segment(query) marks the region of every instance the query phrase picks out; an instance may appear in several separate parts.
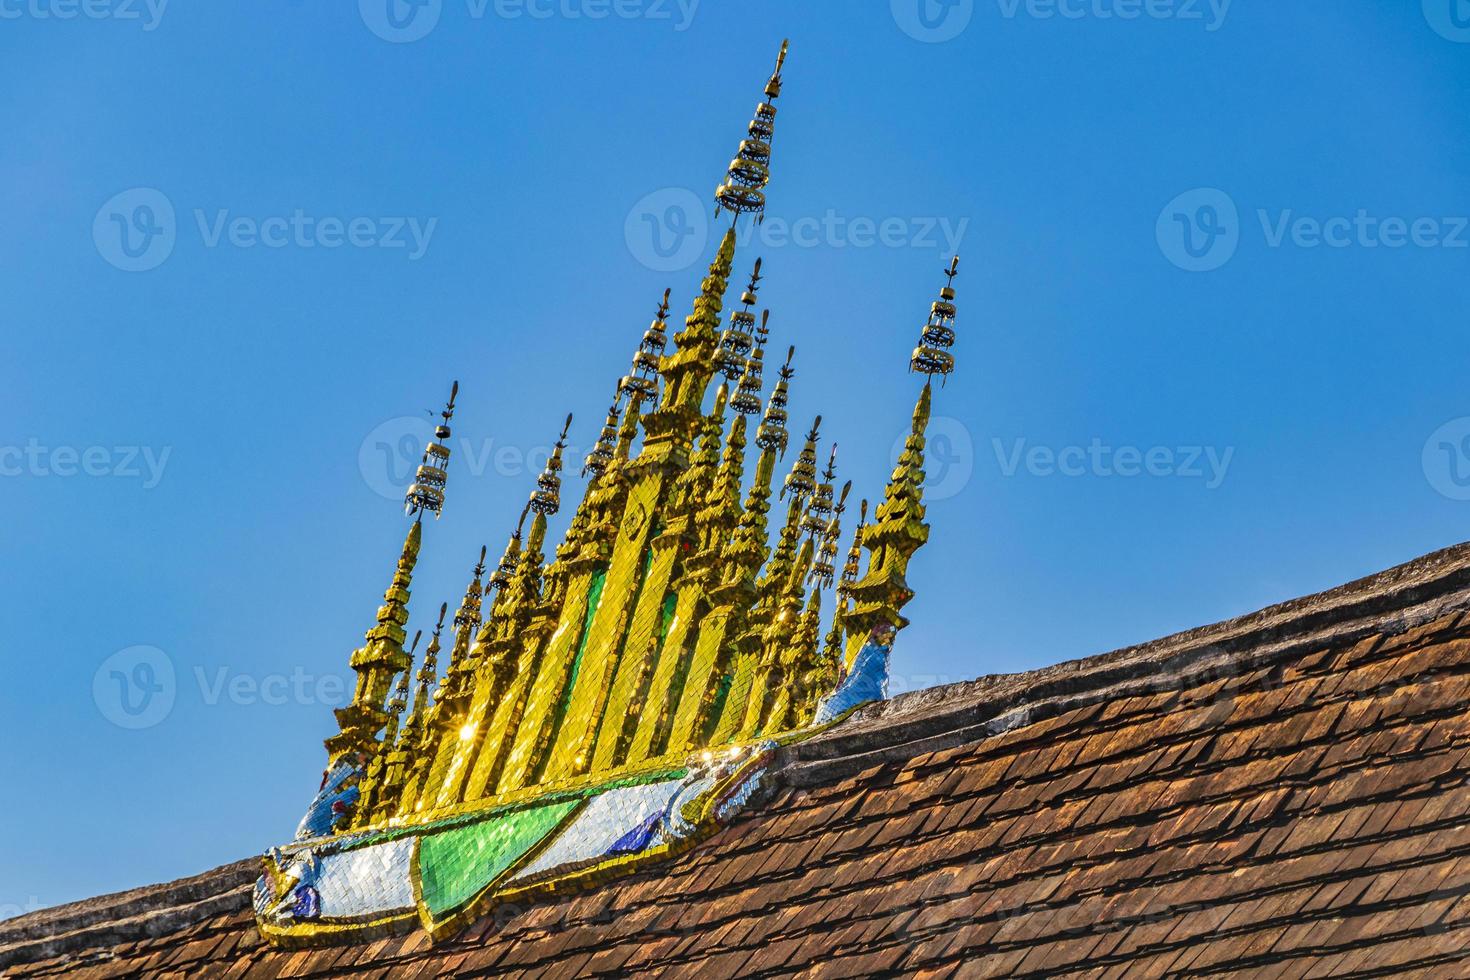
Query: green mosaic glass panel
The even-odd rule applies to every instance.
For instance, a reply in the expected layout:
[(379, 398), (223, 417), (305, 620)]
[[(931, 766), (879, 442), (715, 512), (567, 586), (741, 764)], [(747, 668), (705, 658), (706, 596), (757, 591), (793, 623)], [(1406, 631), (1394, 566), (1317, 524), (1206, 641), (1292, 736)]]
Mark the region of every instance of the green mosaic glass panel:
[(560, 825), (579, 801), (570, 800), (517, 811), (489, 820), (425, 837), (420, 841), (419, 870), (422, 898), (435, 919), (446, 918), (461, 908)]

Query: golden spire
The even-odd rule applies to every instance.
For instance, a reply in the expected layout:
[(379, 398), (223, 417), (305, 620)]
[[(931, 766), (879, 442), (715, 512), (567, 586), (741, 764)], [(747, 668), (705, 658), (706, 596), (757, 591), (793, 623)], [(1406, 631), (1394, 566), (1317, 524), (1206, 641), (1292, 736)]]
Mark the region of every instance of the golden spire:
[(564, 426), (544, 469), (537, 481), (537, 490), (533, 493), (528, 506), (540, 516), (545, 517), (555, 515), (560, 509), (561, 470), (563, 466), (562, 456), (566, 446), (566, 440), (573, 417), (570, 412), (566, 418)]
[(436, 679), (437, 673), (437, 657), (441, 649), (441, 636), (447, 611), (447, 603), (441, 603), (438, 619), (423, 661), (416, 677), (416, 688), (407, 728), (415, 740), (421, 731), (430, 705), (430, 691)]
[(866, 523), (869, 505), (868, 499), (861, 500), (859, 521), (855, 529), (851, 546), (846, 557), (838, 589), (839, 594), (845, 598), (850, 589), (858, 580), (861, 573), (861, 560), (862, 538)]
[(491, 575), (486, 591), (503, 589), (513, 575), (518, 563), (525, 522), (531, 510), (531, 505), (529, 502), (523, 509), (505, 550), (498, 564), (495, 572)]
[[(423, 632), (417, 630), (413, 641), (407, 652), (409, 664), (398, 677), (394, 690), (386, 706), (388, 718), (387, 726), (383, 741), (384, 746), (390, 747), (396, 743), (401, 720), (408, 703), (410, 675), (413, 657)], [(384, 754), (380, 753), (374, 760), (381, 759)]]
[(594, 480), (601, 477), (607, 470), (615, 455), (620, 413), (619, 403), (621, 394), (621, 387), (616, 394), (613, 402), (608, 411), (604, 424), (594, 447), (585, 458), (582, 474), (592, 473)]
[(768, 324), (770, 311), (765, 309), (762, 314), (761, 324), (756, 329), (754, 337), (754, 350), (745, 361), (743, 370), (739, 378), (736, 392), (731, 401), (731, 408), (742, 415), (754, 415), (760, 413), (762, 406), (761, 399), (764, 347), (769, 336)]
[(757, 431), (755, 442), (761, 449), (774, 451), (784, 458), (789, 436), (786, 428), (788, 417), (787, 411), (789, 383), (795, 372), (791, 365), (795, 349), (794, 345), (789, 348), (786, 362), (779, 371), (779, 379), (768, 400), (765, 412)]
[(721, 336), (716, 363), (717, 369), (729, 381), (737, 381), (746, 369), (748, 357), (754, 344), (755, 315), (750, 308), (756, 303), (760, 280), (762, 260), (757, 257), (747, 286), (741, 297), (742, 308), (731, 312), (729, 324)]
[(619, 395), (626, 393), (635, 394), (644, 399), (651, 399), (657, 392), (657, 372), (668, 341), (667, 320), (670, 307), (671, 289), (666, 288), (649, 329), (645, 332), (633, 357), (631, 372), (620, 381)]
[(789, 46), (789, 41), (783, 41), (774, 70), (764, 89), (765, 99), (759, 103), (748, 128), (749, 138), (741, 141), (735, 160), (731, 160), (726, 179), (715, 191), (717, 218), (721, 210), (729, 210), (736, 218), (743, 213), (752, 213), (763, 218), (766, 200), (763, 190), (768, 183), (771, 147), (776, 109), (773, 103), (781, 93), (781, 73)]
[(459, 385), (456, 381), (419, 469), (416, 481), (406, 492), (406, 512), (415, 518), (402, 548), (392, 582), (384, 594), (384, 604), (379, 607), (375, 626), (367, 632), (365, 645), (354, 652), (349, 663), (358, 678), (351, 703), (334, 711), (340, 731), (325, 741), (331, 766), (350, 752), (376, 753), (380, 747), (379, 734), (390, 721), (383, 704), (395, 676), (411, 668), (411, 657), (403, 651), (412, 579), (422, 541), (422, 513), (432, 511), (437, 517), (442, 509), (450, 449), (444, 444), (450, 436), (449, 422), (453, 415)]
[[(835, 565), (841, 531), (841, 519), (845, 509), (845, 502), (852, 488), (850, 479), (844, 486), (834, 507), (829, 508), (830, 517), (821, 529), (822, 538), (817, 557), (812, 569), (809, 581), (816, 581), (820, 588), (831, 588), (836, 571)], [(823, 499), (831, 505), (831, 481), (833, 477), (833, 466), (829, 463), (828, 471), (824, 478), (825, 482), (818, 492), (818, 499)], [(807, 512), (809, 520), (817, 511), (816, 500)]]
[(873, 628), (884, 625), (903, 628), (908, 622), (899, 611), (914, 595), (906, 580), (907, 565), (913, 553), (927, 541), (929, 532), (923, 499), (925, 432), (931, 413), (933, 375), (945, 377), (953, 370), (954, 360), (948, 349), (955, 341), (953, 322), (955, 315), (953, 280), (957, 273), (959, 259), (956, 255), (945, 271), (946, 281), (934, 303), (910, 362), (911, 370), (928, 375), (913, 414), (912, 427), (875, 516), (876, 524), (863, 530), (862, 542), (872, 555), (866, 574), (848, 589), (854, 606), (847, 616), (847, 661), (850, 665)]
[(952, 324), (956, 313), (953, 280), (957, 274), (959, 258), (957, 254), (945, 272), (947, 283), (941, 288), (939, 297), (932, 305), (929, 319), (922, 330), (919, 344), (912, 353), (909, 370), (926, 374), (931, 380), (935, 373), (946, 379), (953, 370), (956, 361), (949, 351), (956, 339)]
[(416, 474), (415, 480), (406, 493), (405, 514), (421, 516), (424, 511), (432, 512), (437, 520), (441, 516), (444, 499), (444, 490), (447, 479), (447, 465), (451, 452), (446, 443), (451, 434), (449, 423), (453, 416), (458, 389), (457, 379), (453, 384), (450, 397), (446, 406), (441, 413), (441, 422), (435, 429), (434, 438), (426, 448)]
[[(807, 434), (805, 443), (783, 485), (780, 496), (783, 500), (789, 492), (799, 507), (811, 498), (816, 488), (816, 447), (820, 434), (822, 418), (819, 414)], [(835, 463), (835, 445), (833, 459)]]

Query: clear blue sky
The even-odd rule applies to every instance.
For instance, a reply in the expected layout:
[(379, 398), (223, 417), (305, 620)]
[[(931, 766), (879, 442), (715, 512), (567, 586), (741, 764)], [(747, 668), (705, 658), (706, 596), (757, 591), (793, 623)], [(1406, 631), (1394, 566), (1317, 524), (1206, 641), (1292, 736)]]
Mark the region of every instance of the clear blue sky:
[[(539, 0), (534, 4), (446, 0), (390, 19), (384, 3), (138, 4), (95, 0), (90, 18), (63, 0), (0, 0), (0, 285), (4, 383), (0, 387), (0, 501), (5, 510), (0, 913), (198, 872), (287, 839), (316, 783), (339, 681), (375, 610), (406, 527), (395, 495), (404, 442), (457, 376), (463, 385), (446, 515), (427, 530), (412, 626), (460, 593), (481, 542), (498, 552), (566, 411), (584, 448), (664, 286), (682, 317), (714, 242), (703, 237), (704, 204), (733, 152), (782, 36), (793, 42), (777, 127), (767, 235), (741, 249), (739, 269), (763, 254), (775, 345), (799, 344), (794, 421), (822, 412), (858, 495), (877, 495), (919, 385), (904, 367), (945, 262), (946, 232), (960, 235), (958, 372), (937, 396), (932, 540), (912, 566), (917, 597), (893, 658), (898, 687), (1039, 667), (1218, 620), (1369, 573), (1466, 538), (1470, 490), (1470, 276), (1470, 11), (1444, 2), (1135, 3), (1125, 0), (816, 3)], [(173, 685), (136, 717), (119, 704), (113, 673), (158, 687)]]

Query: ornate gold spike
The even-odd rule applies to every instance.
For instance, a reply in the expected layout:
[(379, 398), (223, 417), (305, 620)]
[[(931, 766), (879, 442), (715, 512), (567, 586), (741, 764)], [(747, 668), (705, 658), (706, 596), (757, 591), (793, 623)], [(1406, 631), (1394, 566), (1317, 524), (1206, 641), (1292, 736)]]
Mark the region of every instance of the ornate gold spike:
[(789, 396), (789, 383), (795, 373), (792, 365), (795, 349), (793, 344), (789, 349), (785, 363), (779, 371), (779, 379), (767, 402), (766, 409), (755, 438), (756, 445), (763, 449), (774, 449), (782, 459), (787, 447), (789, 436), (787, 429), (788, 414), (786, 410)]
[[(585, 458), (582, 474), (592, 473), (594, 479), (601, 477), (607, 470), (615, 455), (618, 426), (620, 417), (619, 398), (615, 396), (614, 400), (608, 411), (603, 427), (593, 448)], [(617, 394), (621, 396), (621, 388)]]
[(760, 397), (763, 383), (762, 379), (764, 348), (769, 336), (768, 324), (770, 311), (765, 309), (762, 314), (761, 322), (754, 335), (754, 350), (746, 360), (738, 382), (737, 391), (731, 401), (731, 408), (742, 415), (755, 415), (761, 413), (762, 403)]
[(959, 258), (956, 254), (945, 272), (948, 281), (940, 290), (939, 298), (932, 304), (929, 318), (922, 330), (919, 344), (912, 353), (910, 364), (911, 371), (923, 373), (931, 378), (936, 374), (946, 378), (954, 370), (955, 360), (949, 350), (956, 340), (952, 322), (956, 314), (953, 280), (957, 274)]
[(861, 500), (859, 523), (855, 529), (851, 547), (846, 557), (838, 589), (839, 593), (845, 599), (851, 588), (858, 580), (861, 573), (861, 560), (862, 538), (866, 523), (869, 505), (868, 499)]
[[(821, 530), (822, 540), (808, 582), (816, 582), (820, 588), (829, 588), (833, 583), (836, 570), (835, 565), (841, 531), (841, 519), (845, 509), (845, 502), (852, 488), (852, 481), (848, 480), (844, 486), (836, 503), (831, 509), (831, 515)], [(827, 487), (830, 487), (832, 467), (829, 463), (828, 473), (825, 477)], [(809, 508), (809, 517), (815, 508)]]
[(537, 479), (537, 489), (533, 494), (528, 506), (542, 517), (555, 515), (560, 509), (561, 470), (563, 465), (562, 457), (573, 416), (570, 412), (566, 418), (565, 424), (542, 473)]
[(755, 316), (750, 310), (757, 300), (762, 260), (757, 257), (748, 285), (741, 298), (742, 308), (731, 312), (730, 322), (721, 336), (719, 348), (716, 355), (716, 368), (730, 382), (740, 378), (746, 367), (748, 357), (755, 342), (753, 335)]
[(645, 399), (652, 399), (657, 393), (657, 375), (663, 355), (668, 343), (667, 320), (670, 307), (671, 289), (666, 288), (651, 325), (644, 334), (638, 348), (634, 353), (631, 372), (620, 381), (619, 394), (635, 394)]
[(794, 503), (799, 507), (812, 498), (817, 486), (816, 481), (816, 445), (819, 438), (822, 418), (819, 414), (807, 434), (805, 443), (797, 458), (790, 473), (784, 481), (780, 496), (783, 500), (788, 494), (792, 495)]
[(769, 181), (769, 169), (776, 108), (772, 103), (781, 93), (781, 73), (790, 43), (784, 40), (774, 70), (764, 89), (765, 99), (758, 105), (748, 128), (749, 138), (741, 142), (735, 158), (730, 164), (725, 182), (718, 186), (715, 193), (717, 218), (721, 210), (729, 210), (736, 218), (744, 212), (763, 216), (766, 200), (763, 190)]
[(933, 307), (919, 344), (911, 360), (911, 369), (928, 375), (913, 414), (911, 429), (885, 492), (885, 499), (876, 512), (876, 523), (862, 532), (862, 543), (872, 554), (866, 574), (847, 590), (854, 603), (846, 618), (847, 638), (846, 663), (851, 664), (872, 629), (887, 625), (901, 630), (908, 623), (899, 611), (914, 595), (906, 580), (907, 565), (913, 553), (927, 541), (929, 533), (923, 501), (925, 432), (931, 413), (933, 375), (947, 376), (955, 363), (947, 349), (954, 341), (953, 320), (955, 316), (953, 280), (958, 268), (958, 255), (945, 271), (947, 281)]
[(523, 509), (505, 550), (498, 564), (495, 572), (491, 575), (486, 591), (503, 589), (513, 575), (519, 559), (525, 522), (532, 508), (529, 502)]
[(447, 465), (451, 452), (446, 444), (451, 434), (449, 423), (453, 416), (459, 386), (457, 379), (452, 386), (451, 394), (445, 408), (441, 412), (441, 423), (436, 427), (433, 439), (426, 448), (414, 482), (408, 489), (405, 499), (405, 513), (411, 516), (415, 515), (422, 516), (422, 512), (432, 512), (437, 520), (441, 516), (444, 499), (444, 490), (447, 479)]

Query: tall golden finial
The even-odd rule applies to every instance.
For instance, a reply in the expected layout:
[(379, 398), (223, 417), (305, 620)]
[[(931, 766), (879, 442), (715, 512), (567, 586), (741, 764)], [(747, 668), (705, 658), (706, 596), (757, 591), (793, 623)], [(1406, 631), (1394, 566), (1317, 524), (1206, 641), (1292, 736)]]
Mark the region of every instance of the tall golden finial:
[(416, 738), (429, 706), (429, 692), (435, 681), (437, 674), (437, 657), (441, 649), (441, 636), (447, 611), (447, 602), (441, 604), (438, 619), (432, 633), (431, 640), (416, 678), (417, 685), (412, 708), (409, 719), (409, 726)]
[(755, 323), (755, 316), (751, 309), (756, 302), (761, 276), (762, 259), (756, 258), (749, 282), (741, 298), (742, 308), (732, 311), (729, 324), (721, 336), (716, 358), (716, 368), (729, 381), (738, 380), (745, 369), (748, 357), (755, 342), (752, 334)]
[(781, 74), (789, 46), (789, 41), (783, 41), (774, 70), (764, 89), (765, 99), (759, 103), (748, 128), (749, 138), (742, 140), (735, 159), (730, 162), (726, 179), (715, 191), (717, 218), (721, 210), (729, 210), (736, 219), (743, 213), (756, 213), (758, 223), (763, 217), (766, 200), (763, 190), (769, 181), (769, 167), (776, 109), (772, 102), (781, 94)]
[(657, 373), (660, 367), (660, 360), (666, 349), (668, 341), (668, 326), (667, 322), (670, 306), (671, 289), (666, 288), (651, 325), (644, 334), (633, 357), (631, 372), (620, 381), (619, 396), (625, 393), (636, 394), (645, 399), (652, 399), (657, 392)]
[(619, 405), (621, 389), (619, 389), (609, 409), (597, 441), (584, 460), (582, 474), (592, 473), (594, 480), (601, 477), (607, 470), (615, 457), (620, 413)]
[(795, 349), (793, 344), (789, 349), (785, 364), (779, 371), (779, 379), (768, 400), (765, 413), (757, 430), (755, 441), (757, 446), (763, 449), (776, 451), (783, 458), (787, 447), (789, 436), (786, 426), (788, 418), (787, 410), (789, 383), (795, 372), (791, 365)]
[(762, 375), (765, 344), (769, 337), (768, 323), (771, 311), (765, 310), (762, 314), (761, 323), (755, 330), (753, 351), (745, 361), (743, 370), (740, 375), (735, 395), (731, 399), (730, 408), (739, 414), (749, 416), (759, 414), (762, 407), (761, 394), (763, 383)]
[[(822, 530), (822, 538), (820, 547), (809, 577), (809, 581), (815, 581), (820, 589), (832, 587), (836, 571), (836, 558), (839, 548), (839, 540), (841, 532), (841, 519), (846, 507), (845, 502), (852, 488), (850, 479), (843, 487), (835, 505), (831, 510), (831, 516)], [(829, 487), (831, 478), (831, 466), (826, 477)]]
[(486, 591), (504, 588), (514, 574), (518, 564), (520, 554), (525, 522), (532, 508), (529, 502), (523, 509), (496, 570), (491, 576)]
[(837, 445), (834, 441), (831, 449), (828, 462), (822, 476), (822, 480), (816, 485), (801, 526), (814, 540), (818, 535), (825, 534), (834, 509), (834, 482), (836, 474), (835, 466), (837, 454)]
[(822, 418), (819, 414), (807, 434), (805, 443), (791, 471), (786, 478), (779, 496), (783, 500), (788, 493), (792, 495), (795, 505), (799, 507), (811, 498), (816, 488), (816, 445), (819, 438)]
[(540, 516), (551, 516), (556, 514), (560, 507), (561, 470), (563, 465), (562, 457), (573, 416), (570, 412), (566, 418), (563, 429), (548, 460), (545, 468), (537, 481), (537, 490), (533, 493), (528, 506)]
[(846, 595), (861, 576), (861, 553), (863, 532), (865, 528), (869, 505), (868, 500), (863, 499), (860, 506), (860, 517), (854, 532), (853, 540), (845, 560), (838, 589), (839, 594)]
[(939, 298), (933, 302), (929, 319), (922, 329), (920, 342), (911, 355), (910, 370), (926, 374), (930, 379), (937, 374), (945, 378), (953, 371), (955, 364), (954, 356), (949, 352), (955, 341), (953, 322), (956, 312), (953, 280), (957, 274), (959, 258), (956, 254), (945, 272), (947, 279), (946, 285), (941, 287)]
[(444, 490), (447, 480), (447, 465), (451, 452), (446, 443), (451, 434), (449, 423), (453, 416), (458, 389), (458, 380), (453, 383), (450, 398), (441, 413), (441, 423), (436, 426), (433, 439), (426, 448), (416, 474), (415, 481), (408, 489), (405, 499), (405, 514), (422, 516), (422, 512), (432, 512), (437, 520), (441, 516), (444, 499)]

